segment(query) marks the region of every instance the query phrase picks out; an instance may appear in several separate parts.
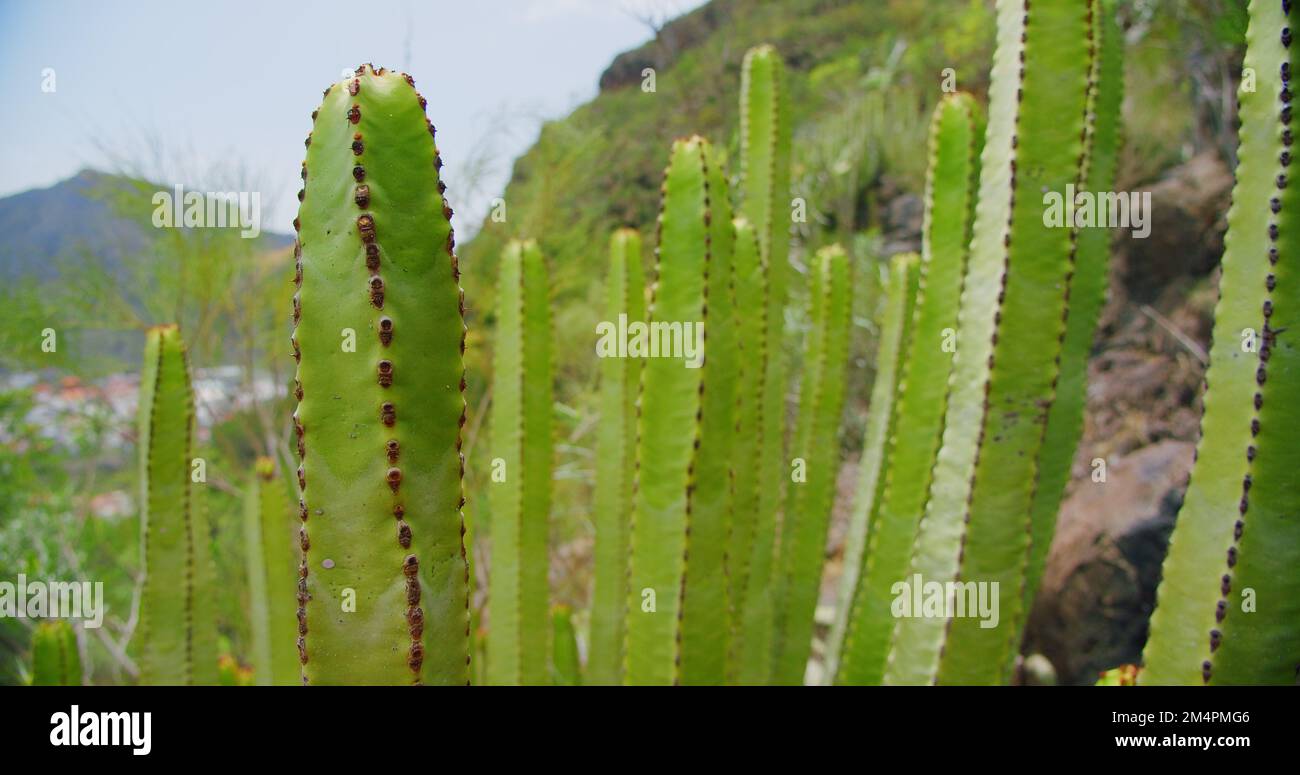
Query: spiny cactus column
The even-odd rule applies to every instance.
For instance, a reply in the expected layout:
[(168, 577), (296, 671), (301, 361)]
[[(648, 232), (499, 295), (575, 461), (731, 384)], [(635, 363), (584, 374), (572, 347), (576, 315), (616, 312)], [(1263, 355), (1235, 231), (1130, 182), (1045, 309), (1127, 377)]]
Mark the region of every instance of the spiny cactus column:
[[(733, 264), (734, 235), (727, 179), (720, 155), (705, 141), (701, 141), (706, 177), (706, 223), (708, 227), (703, 319), (707, 325), (700, 341), (707, 342), (700, 411), (688, 503), (685, 572), (682, 594), (680, 661), (680, 683), (687, 685), (720, 685), (726, 682), (732, 610), (728, 598), (727, 546), (732, 516), (732, 459), (735, 431), (736, 379), (739, 363), (734, 301)], [(663, 255), (661, 242), (660, 262), (673, 260), (672, 254)]]
[[(587, 680), (594, 685), (622, 684), (624, 631), (627, 609), (628, 531), (632, 502), (632, 485), (635, 463), (635, 404), (643, 359), (605, 357), (601, 364), (601, 422), (598, 428), (596, 474), (593, 507), (596, 535), (593, 563), (594, 586), (592, 595)], [(616, 325), (621, 314), (629, 321), (646, 322), (641, 236), (634, 229), (620, 229), (612, 235), (610, 247), (610, 269), (607, 281), (605, 320)]]
[(784, 353), (784, 326), (788, 279), (789, 222), (788, 215), (791, 128), (788, 115), (784, 65), (778, 52), (768, 44), (749, 50), (744, 59), (740, 97), (741, 177), (740, 212), (755, 228), (766, 279), (764, 375), (760, 408), (761, 413), (758, 506), (753, 518), (756, 539), (747, 568), (737, 568), (746, 586), (740, 592), (742, 603), (740, 678), (746, 684), (766, 683), (772, 670), (773, 646), (771, 636), (774, 619), (771, 570), (774, 546), (768, 538), (776, 533), (784, 497), (789, 462), (785, 454), (785, 420), (788, 377)]
[(32, 686), (80, 686), (83, 680), (83, 671), (75, 631), (67, 621), (56, 620), (39, 623), (33, 631), (32, 642), (32, 659), (33, 665)]
[(877, 529), (876, 520), (893, 449), (891, 442), (898, 419), (899, 378), (904, 366), (903, 359), (909, 351), (920, 281), (921, 258), (913, 253), (895, 255), (890, 261), (884, 287), (884, 302), (880, 312), (875, 371), (857, 484), (844, 553), (845, 575), (842, 579), (836, 620), (832, 624), (826, 664), (826, 679), (836, 683), (865, 683), (856, 664), (863, 661), (855, 655), (855, 646), (863, 641), (854, 637), (854, 630), (862, 621), (862, 577), (868, 550)]
[(981, 617), (924, 620), (926, 648), (936, 652), (947, 631), (937, 679), (946, 683), (997, 683), (1003, 681), (1014, 638), (1007, 623), (1017, 621), (1029, 549), (1030, 509), (1047, 412), (1051, 404), (1065, 324), (1067, 287), (1073, 261), (1073, 231), (1044, 224), (1043, 193), (1079, 183), (1084, 149), (1084, 125), (1092, 57), (1091, 2), (1067, 0), (1002, 0), (998, 6), (998, 38), (990, 90), (989, 122), (981, 160), (981, 180), (968, 268), (959, 313), (958, 337), (943, 438), (912, 567), (927, 582), (969, 581), (997, 591), (1000, 622), (992, 628)]
[[(1015, 623), (1017, 642), (1038, 590), (1055, 530), (1059, 508), (1082, 433), (1086, 400), (1088, 363), (1100, 314), (1105, 301), (1112, 232), (1103, 228), (1084, 228), (1077, 235), (1075, 268), (1070, 284), (1068, 312), (1055, 399), (1049, 413), (1031, 513), (1032, 536), (1021, 615)], [(1079, 189), (1101, 194), (1114, 190), (1120, 147), (1124, 68), (1124, 39), (1116, 17), (1116, 0), (1101, 0), (1093, 19), (1096, 51), (1089, 101), (1084, 184)]]
[(947, 97), (936, 108), (930, 130), (930, 158), (916, 308), (901, 363), (894, 425), (886, 455), (889, 467), (863, 484), (875, 482), (877, 491), (863, 491), (866, 502), (858, 504), (854, 520), (865, 519), (871, 526), (867, 552), (856, 552), (864, 566), (861, 574), (845, 572), (857, 581), (852, 593), (852, 659), (844, 678), (845, 682), (875, 684), (883, 679), (891, 635), (896, 627), (906, 626), (890, 613), (894, 584), (906, 578), (917, 530), (923, 513), (942, 433), (949, 378), (952, 368), (959, 303), (972, 226), (981, 137), (974, 99), (961, 94)]
[(294, 422), (298, 440), (302, 564), (299, 569), (298, 646), (304, 681), (313, 684), (467, 684), (469, 676), (467, 565), (462, 541), (461, 428), (465, 418), (463, 297), (433, 127), (424, 114), (425, 102), (409, 77), (365, 64), (352, 76), (326, 90), (309, 138), (299, 214), (292, 350), (297, 363)]
[(727, 544), (728, 594), (731, 622), (727, 675), (729, 683), (739, 683), (741, 675), (741, 659), (744, 652), (743, 639), (747, 630), (744, 614), (747, 609), (744, 600), (756, 540), (764, 542), (766, 549), (761, 553), (758, 571), (761, 578), (770, 579), (774, 529), (758, 536), (755, 532), (762, 482), (760, 477), (763, 381), (765, 372), (766, 282), (757, 235), (753, 226), (746, 218), (733, 219), (733, 267), (737, 354), (739, 358), (736, 381), (735, 433), (732, 446), (733, 499), (731, 529)]
[(802, 685), (811, 649), (814, 615), (821, 581), (827, 534), (839, 465), (839, 427), (842, 413), (853, 301), (853, 280), (849, 259), (842, 247), (835, 245), (818, 250), (810, 268), (809, 318), (811, 326), (805, 342), (799, 418), (791, 454), (803, 463), (804, 481), (792, 482), (782, 534), (780, 589), (773, 684)]
[(1255, 91), (1240, 91), (1240, 151), (1221, 278), (1197, 459), (1170, 544), (1139, 681), (1144, 684), (1294, 684), (1300, 674), (1300, 591), (1296, 585), (1300, 564), (1300, 479), (1300, 450), (1293, 437), (1300, 422), (1300, 279), (1295, 266), (1300, 257), (1297, 187), (1289, 181), (1292, 156), (1292, 76), (1297, 66), (1294, 4), (1280, 0), (1252, 0), (1244, 66), (1255, 72)]
[[(726, 645), (725, 598), (724, 578), (713, 565), (722, 557), (699, 546), (694, 520), (704, 520), (701, 529), (723, 543), (726, 533), (718, 530), (718, 519), (724, 519), (726, 474), (713, 469), (703, 450), (721, 447), (730, 431), (729, 412), (720, 407), (735, 378), (718, 368), (725, 360), (714, 342), (728, 339), (729, 221), (711, 213), (727, 197), (716, 162), (706, 140), (694, 137), (674, 143), (665, 177), (659, 226), (658, 269), (650, 310), (651, 325), (682, 327), (682, 343), (696, 343), (695, 327), (706, 324), (710, 354), (699, 369), (675, 352), (649, 358), (644, 366), (638, 400), (636, 477), (632, 525), (625, 682), (629, 684), (672, 684), (687, 680), (721, 682)], [(695, 601), (688, 617), (681, 599), (694, 596), (715, 601), (713, 610), (703, 612)], [(711, 623), (698, 617), (710, 613), (721, 638), (694, 631)], [(706, 416), (706, 408), (716, 409), (722, 416)]]
[(488, 681), (493, 684), (547, 684), (549, 625), (547, 548), (552, 487), (553, 450), (550, 288), (544, 258), (535, 240), (509, 242), (502, 256), (498, 294), (498, 315), (494, 351), (494, 398), (491, 434), (491, 456), (504, 464), (502, 482), (493, 477), (491, 496), (492, 563), (489, 578), (490, 624), (488, 639)]
[(250, 620), (253, 643), (253, 666), (257, 685), (297, 685), (301, 683), (301, 670), (295, 645), (297, 636), (295, 590), (299, 552), (294, 527), (294, 518), (283, 482), (276, 476), (274, 461), (269, 458), (258, 458), (246, 496), (244, 523), (245, 552), (250, 596)]
[(217, 658), (213, 579), (215, 571), (210, 554), (210, 535), (206, 515), (191, 477), (194, 414), (185, 347), (175, 324), (147, 330), (138, 413), (138, 447), (141, 488), (141, 523), (145, 577), (141, 600), (139, 667), (142, 685), (216, 685)]

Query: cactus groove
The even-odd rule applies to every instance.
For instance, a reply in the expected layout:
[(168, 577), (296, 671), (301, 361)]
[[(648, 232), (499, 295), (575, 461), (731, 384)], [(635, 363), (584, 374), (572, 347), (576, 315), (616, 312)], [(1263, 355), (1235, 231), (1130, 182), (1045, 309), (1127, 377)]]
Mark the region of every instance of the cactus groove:
[[(597, 441), (596, 478), (592, 507), (596, 533), (593, 566), (594, 585), (590, 610), (590, 630), (587, 680), (595, 685), (613, 685), (622, 683), (623, 647), (627, 605), (628, 537), (635, 458), (635, 402), (642, 360), (638, 358), (605, 358), (601, 362), (600, 424)], [(622, 314), (630, 321), (645, 321), (645, 284), (640, 233), (632, 229), (621, 229), (612, 234), (604, 320), (616, 324)]]
[(145, 577), (141, 598), (139, 668), (142, 685), (215, 685), (217, 681), (217, 640), (213, 585), (215, 572), (210, 553), (210, 532), (200, 496), (202, 490), (191, 481), (192, 439), (195, 419), (186, 352), (178, 327), (168, 324), (147, 330), (139, 405), (138, 438), (141, 497), (141, 523)]
[[(467, 684), (469, 677), (467, 566), (463, 541), (461, 427), (465, 420), (463, 295), (433, 129), (411, 77), (363, 64), (352, 76), (330, 86), (315, 116), (303, 170), (305, 184), (295, 228), (298, 232), (292, 351), (297, 362), (294, 422), (301, 464), (298, 470), (301, 562), (298, 573), (298, 648), (304, 682), (314, 684)], [(346, 347), (348, 329), (355, 333), (355, 348)]]
[[(1297, 63), (1290, 25), (1296, 12), (1293, 4), (1279, 0), (1254, 0), (1250, 3), (1245, 66), (1256, 72), (1256, 90), (1240, 92), (1239, 160), (1223, 260), (1197, 458), (1170, 543), (1139, 680), (1141, 684), (1292, 684), (1300, 673), (1300, 597), (1294, 570), (1300, 566), (1300, 527), (1294, 507), (1300, 498), (1295, 472), (1300, 460), (1293, 438), (1300, 398), (1300, 359), (1294, 339), (1300, 290), (1293, 266), (1298, 253), (1295, 185), (1288, 185), (1291, 152), (1291, 76)], [(1258, 337), (1255, 349), (1245, 347), (1247, 329)]]
[(489, 589), (491, 624), (488, 637), (488, 681), (493, 684), (543, 685), (548, 682), (549, 603), (547, 550), (552, 489), (553, 451), (550, 290), (545, 260), (535, 240), (509, 242), (503, 254), (500, 269), (498, 324), (494, 356), (494, 392), (491, 435), (491, 456), (504, 462), (504, 481), (493, 481), (491, 529), (493, 550)]

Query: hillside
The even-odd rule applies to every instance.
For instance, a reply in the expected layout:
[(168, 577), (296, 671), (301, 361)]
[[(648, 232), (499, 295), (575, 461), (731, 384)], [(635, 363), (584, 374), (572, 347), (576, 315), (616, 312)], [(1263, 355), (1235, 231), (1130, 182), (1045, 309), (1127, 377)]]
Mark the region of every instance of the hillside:
[[(499, 251), (510, 237), (537, 237), (551, 264), (559, 341), (584, 341), (593, 329), (605, 268), (608, 233), (618, 226), (632, 226), (653, 235), (662, 173), (671, 140), (698, 132), (735, 155), (738, 147), (737, 102), (742, 58), (749, 47), (766, 41), (774, 44), (787, 60), (794, 127), (792, 194), (807, 200), (809, 222), (796, 226), (792, 262), (800, 268), (803, 253), (831, 241), (881, 246), (883, 254), (916, 247), (925, 158), (922, 152), (929, 111), (941, 95), (942, 77), (950, 68), (957, 87), (984, 99), (994, 35), (993, 3), (980, 0), (929, 0), (925, 2), (834, 0), (716, 0), (664, 26), (653, 40), (616, 58), (601, 76), (599, 95), (564, 118), (545, 124), (535, 145), (517, 160), (504, 195), (508, 216), (504, 223), (486, 220), (479, 235), (461, 248), (472, 344), (485, 342), (492, 327), (493, 289)], [(1211, 146), (1229, 157), (1234, 147), (1231, 124), (1223, 118), (1236, 84), (1229, 80), (1237, 49), (1223, 43), (1238, 39), (1245, 12), (1221, 0), (1200, 0), (1194, 3), (1159, 2), (1122, 5), (1130, 47), (1126, 113), (1125, 186), (1154, 180), (1166, 169)], [(593, 381), (592, 359), (566, 356), (559, 365), (564, 396)], [(471, 374), (489, 378), (490, 361), (481, 349), (471, 354)], [(643, 89), (644, 68), (655, 68), (654, 92)], [(1173, 40), (1185, 58), (1169, 55)]]
[[(535, 237), (542, 243), (552, 274), (557, 349), (557, 401), (573, 410), (565, 434), (580, 446), (596, 377), (587, 349), (601, 305), (609, 232), (620, 225), (640, 228), (652, 249), (662, 173), (671, 139), (699, 132), (737, 156), (737, 102), (742, 57), (751, 45), (771, 41), (787, 60), (794, 133), (791, 196), (807, 200), (809, 221), (793, 228), (791, 262), (801, 275), (808, 252), (835, 240), (851, 246), (862, 265), (919, 245), (926, 126), (946, 69), (983, 104), (994, 33), (991, 1), (961, 0), (862, 3), (837, 0), (717, 0), (663, 27), (655, 40), (617, 57), (601, 77), (598, 97), (542, 129), (538, 142), (518, 160), (506, 191), (507, 221), (487, 221), (479, 235), (461, 249), (472, 345), (468, 354), (472, 404), (481, 407), (491, 368), (493, 290), (499, 251), (510, 237)], [(1064, 682), (1092, 683), (1096, 669), (1138, 659), (1170, 524), (1185, 485), (1199, 415), (1197, 347), (1208, 346), (1215, 269), (1221, 252), (1226, 189), (1235, 150), (1235, 93), (1239, 82), (1244, 10), (1231, 0), (1120, 4), (1127, 40), (1123, 151), (1117, 188), (1152, 191), (1156, 226), (1153, 240), (1116, 239), (1109, 303), (1093, 354), (1087, 428), (1076, 461), (1076, 477), (1086, 480), (1089, 462), (1099, 457), (1111, 463), (1115, 484), (1101, 501), (1085, 487), (1071, 493), (1049, 567), (1050, 591), (1030, 622), (1030, 642), (1053, 658)], [(828, 580), (837, 576), (871, 361), (858, 356), (852, 370), (837, 514), (828, 544)], [(797, 339), (802, 290), (796, 285), (787, 315), (787, 345)], [(586, 555), (585, 539), (561, 529), (564, 557)], [(564, 453), (560, 467), (580, 471), (589, 465), (582, 455)], [(655, 91), (642, 90), (645, 68), (655, 68)], [(580, 582), (560, 594), (583, 596)]]
[[(86, 169), (67, 179), (47, 188), (26, 191), (0, 199), (0, 228), (8, 237), (0, 246), (0, 277), (12, 280), (30, 275), (45, 281), (57, 277), (62, 260), (93, 261), (116, 275), (124, 256), (144, 250), (150, 239), (149, 232), (141, 228), (134, 218), (127, 218), (116, 204), (124, 196), (139, 192), (141, 184), (128, 178)], [(285, 247), (293, 242), (289, 236), (265, 232), (261, 242), (269, 249)], [(153, 208), (148, 197), (140, 197), (146, 217)]]

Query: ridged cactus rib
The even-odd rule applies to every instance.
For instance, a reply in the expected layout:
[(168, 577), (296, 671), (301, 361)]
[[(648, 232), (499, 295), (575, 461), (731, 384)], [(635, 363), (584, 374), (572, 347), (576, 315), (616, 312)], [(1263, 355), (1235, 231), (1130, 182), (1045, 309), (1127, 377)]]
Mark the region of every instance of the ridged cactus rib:
[(551, 655), (550, 674), (550, 684), (558, 686), (577, 686), (582, 684), (582, 679), (578, 647), (570, 609), (566, 606), (555, 606), (551, 612), (552, 638), (553, 647)]
[[(627, 612), (628, 535), (635, 460), (635, 403), (642, 358), (605, 357), (601, 364), (600, 424), (598, 428), (596, 471), (593, 507), (596, 535), (593, 563), (594, 586), (592, 595), (587, 680), (594, 685), (622, 684), (624, 630)], [(616, 325), (621, 314), (629, 321), (645, 321), (644, 275), (640, 234), (632, 229), (620, 229), (611, 236), (609, 276), (607, 280), (605, 320)]]
[[(1040, 464), (1039, 480), (1031, 509), (1031, 546), (1025, 582), (1024, 601), (1015, 636), (1018, 640), (1037, 593), (1054, 533), (1061, 500), (1068, 484), (1075, 454), (1082, 436), (1087, 394), (1088, 364), (1101, 311), (1105, 303), (1112, 232), (1103, 228), (1084, 228), (1077, 235), (1075, 269), (1070, 283), (1068, 311), (1055, 398), (1048, 416)], [(1097, 53), (1089, 98), (1086, 173), (1080, 189), (1100, 195), (1113, 191), (1120, 151), (1124, 68), (1124, 39), (1116, 17), (1115, 0), (1102, 0), (1093, 19)]]
[(876, 533), (878, 516), (894, 446), (891, 440), (897, 433), (899, 380), (904, 367), (903, 358), (908, 354), (921, 277), (921, 260), (914, 254), (900, 254), (891, 259), (880, 325), (875, 380), (872, 391), (859, 475), (845, 552), (845, 567), (853, 566), (856, 579), (850, 587), (841, 589), (840, 603), (847, 617), (840, 647), (833, 664), (828, 663), (828, 674), (835, 683), (855, 685), (879, 682), (879, 669), (871, 658), (872, 640), (859, 634), (868, 627), (869, 596), (863, 586)]
[(962, 283), (971, 233), (981, 128), (973, 98), (959, 94), (946, 97), (935, 109), (930, 132), (930, 158), (923, 229), (923, 246), (916, 306), (900, 368), (895, 422), (888, 446), (888, 467), (879, 478), (882, 490), (871, 514), (871, 538), (856, 585), (854, 633), (854, 682), (874, 684), (883, 681), (895, 628), (905, 623), (891, 614), (894, 584), (906, 580), (942, 434)]
[(731, 529), (727, 544), (728, 596), (731, 612), (731, 641), (729, 645), (728, 682), (737, 683), (740, 678), (740, 659), (743, 652), (745, 592), (756, 539), (770, 541), (775, 529), (769, 525), (761, 536), (757, 534), (759, 494), (763, 484), (759, 477), (762, 385), (765, 368), (765, 308), (766, 284), (756, 232), (752, 224), (742, 217), (733, 220), (734, 247), (733, 262), (736, 338), (740, 360), (737, 373), (735, 423), (732, 459), (733, 477), (733, 503)]
[(247, 490), (244, 519), (245, 554), (250, 596), (249, 616), (253, 643), (252, 654), (255, 682), (259, 685), (300, 685), (301, 669), (295, 645), (297, 636), (296, 621), (295, 583), (297, 576), (298, 552), (293, 513), (282, 480), (276, 476), (274, 460), (261, 458), (256, 462), (254, 474)]
[(217, 683), (216, 623), (212, 608), (214, 571), (210, 553), (210, 533), (197, 489), (191, 481), (192, 443), (194, 413), (185, 348), (176, 325), (154, 327), (146, 333), (145, 358), (141, 376), (138, 434), (141, 510), (145, 582), (142, 589), (139, 662), (142, 685), (213, 685)]
[[(682, 357), (651, 357), (644, 366), (639, 391), (635, 488), (632, 527), (625, 665), (625, 682), (634, 685), (666, 685), (680, 682), (680, 615), (696, 458), (705, 383), (705, 368), (688, 368)], [(649, 317), (652, 323), (691, 325), (706, 323), (706, 293), (710, 256), (710, 209), (706, 141), (696, 137), (674, 142), (664, 183), (657, 255), (657, 278), (653, 286)]]
[(499, 308), (495, 348), (491, 457), (504, 461), (505, 480), (492, 484), (492, 565), (489, 580), (490, 614), (488, 676), (491, 684), (543, 685), (548, 682), (549, 601), (548, 586), (548, 543), (554, 449), (552, 411), (550, 288), (544, 258), (536, 241), (509, 242), (502, 256), (498, 292)]
[(687, 685), (720, 685), (726, 682), (731, 607), (728, 600), (727, 545), (732, 513), (732, 457), (735, 432), (737, 345), (732, 264), (734, 239), (727, 181), (719, 154), (703, 142), (706, 182), (708, 245), (703, 318), (707, 325), (702, 340), (706, 343), (698, 434), (688, 501), (688, 526), (681, 617), (680, 683)]
[(791, 483), (782, 540), (780, 591), (785, 600), (778, 604), (780, 630), (776, 635), (777, 651), (772, 683), (787, 685), (802, 685), (812, 647), (814, 616), (820, 590), (826, 543), (840, 460), (838, 430), (842, 414), (853, 301), (853, 280), (849, 258), (841, 246), (831, 245), (818, 251), (810, 268), (809, 318), (811, 322), (805, 345), (800, 410), (792, 454), (803, 461), (805, 480)]
[[(1296, 186), (1289, 183), (1292, 135), (1291, 75), (1297, 66), (1291, 24), (1297, 14), (1291, 2), (1256, 0), (1250, 3), (1245, 66), (1256, 74), (1255, 91), (1240, 91), (1239, 161), (1223, 261), (1197, 459), (1170, 543), (1139, 682), (1143, 684), (1291, 684), (1300, 676), (1300, 595), (1295, 582), (1300, 560), (1300, 524), (1296, 518), (1300, 489), (1295, 474), (1300, 458), (1294, 439), (1300, 395), (1300, 358), (1295, 340), (1300, 287), (1294, 264), (1299, 255)], [(1257, 352), (1245, 347), (1250, 332), (1255, 332)]]
[(72, 626), (65, 621), (49, 621), (39, 623), (34, 629), (32, 637), (32, 686), (80, 686), (84, 680), (76, 634)]
[(773, 666), (772, 629), (774, 625), (772, 586), (773, 554), (780, 549), (770, 537), (777, 529), (784, 500), (789, 461), (785, 454), (785, 425), (788, 373), (784, 348), (785, 314), (788, 280), (789, 221), (785, 210), (789, 193), (791, 128), (788, 115), (784, 66), (778, 51), (766, 44), (748, 51), (743, 64), (740, 103), (741, 181), (740, 212), (755, 228), (766, 278), (764, 375), (760, 410), (761, 414), (758, 506), (754, 544), (743, 595), (740, 679), (747, 684), (767, 683)]
[[(997, 622), (978, 613), (951, 617), (938, 677), (941, 683), (1004, 683), (1021, 604), (1030, 540), (1029, 510), (1037, 480), (1037, 464), (1059, 368), (1074, 253), (1074, 230), (1047, 226), (1044, 217), (1044, 192), (1064, 192), (1079, 183), (1084, 152), (1087, 99), (1094, 55), (1092, 25), (1095, 3), (1078, 0), (1034, 0), (1003, 0), (999, 6), (1000, 35), (1009, 27), (1013, 36), (1008, 50), (999, 39), (998, 65), (1004, 57), (1016, 57), (1010, 68), (994, 71), (994, 80), (1010, 77), (1015, 88), (1012, 118), (987, 136), (986, 148), (994, 148), (981, 173), (992, 172), (1000, 190), (988, 194), (1007, 198), (1004, 221), (980, 220), (993, 212), (977, 212), (970, 281), (978, 276), (971, 299), (996, 288), (996, 300), (980, 298), (983, 314), (993, 313), (986, 384), (980, 386), (978, 426), (959, 423), (950, 414), (947, 426), (979, 430), (966, 501), (959, 509), (967, 526), (960, 547), (961, 567), (957, 578), (968, 589), (984, 588), (987, 599), (996, 595)], [(984, 263), (998, 264), (996, 284), (984, 284)], [(958, 343), (958, 361), (978, 352), (968, 352), (964, 325)]]
[(424, 114), (425, 102), (409, 77), (365, 64), (352, 76), (327, 88), (309, 136), (299, 214), (293, 352), (297, 362), (295, 427), (301, 464), (298, 470), (301, 561), (298, 584), (299, 653), (304, 681), (311, 684), (467, 684), (469, 679), (467, 564), (463, 542), (461, 427), (465, 420), (463, 296), (433, 127)]

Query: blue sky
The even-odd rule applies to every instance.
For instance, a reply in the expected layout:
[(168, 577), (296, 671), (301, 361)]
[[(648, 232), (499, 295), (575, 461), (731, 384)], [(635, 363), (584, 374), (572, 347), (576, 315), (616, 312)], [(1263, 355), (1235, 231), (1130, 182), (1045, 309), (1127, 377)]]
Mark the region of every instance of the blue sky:
[[(137, 173), (210, 190), (261, 190), (266, 228), (291, 232), (303, 142), (323, 89), (345, 69), (366, 61), (411, 73), (429, 103), (428, 112), (436, 126), (458, 230), (466, 233), (507, 181), (512, 161), (534, 141), (542, 119), (557, 118), (595, 95), (599, 75), (615, 54), (643, 43), (651, 33), (640, 17), (679, 13), (702, 4), (701, 0), (411, 0), (296, 3), (240, 0), (214, 2), (52, 0), (48, 2), (0, 1), (0, 97), (9, 125), (6, 161), (0, 168), (0, 196), (52, 184), (85, 167)], [(42, 91), (45, 69), (53, 68), (55, 92)]]

